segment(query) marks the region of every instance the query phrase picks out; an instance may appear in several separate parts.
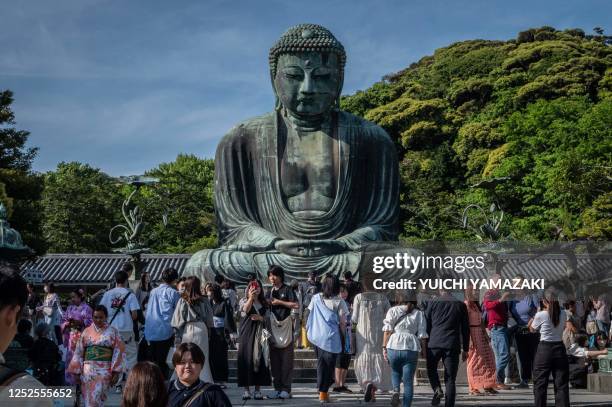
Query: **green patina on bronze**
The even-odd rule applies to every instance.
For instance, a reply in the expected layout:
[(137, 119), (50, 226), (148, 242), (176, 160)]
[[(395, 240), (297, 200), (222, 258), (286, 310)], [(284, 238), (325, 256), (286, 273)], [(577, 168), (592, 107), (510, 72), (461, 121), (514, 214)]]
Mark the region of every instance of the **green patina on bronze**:
[(303, 279), (310, 272), (340, 274), (346, 271), (358, 274), (363, 267), (366, 249), (372, 245), (388, 242), (395, 248), (398, 235), (399, 195), (399, 170), (397, 154), (393, 142), (382, 128), (357, 116), (338, 110), (343, 81), (346, 56), (343, 45), (326, 28), (313, 24), (301, 24), (286, 31), (269, 52), (270, 72), (276, 99), (275, 111), (246, 121), (233, 128), (218, 144), (215, 161), (215, 209), (221, 248), (197, 252), (187, 264), (185, 274), (196, 274), (208, 279), (219, 274), (238, 282), (245, 282), (250, 274), (265, 280), (268, 267), (273, 264), (283, 266), (288, 279)]

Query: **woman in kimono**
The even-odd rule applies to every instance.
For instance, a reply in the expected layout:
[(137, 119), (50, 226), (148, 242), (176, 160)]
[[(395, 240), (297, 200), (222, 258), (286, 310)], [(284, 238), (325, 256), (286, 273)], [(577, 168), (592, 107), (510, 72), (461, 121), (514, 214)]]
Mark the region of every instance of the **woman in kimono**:
[(97, 305), (93, 314), (93, 324), (84, 330), (77, 343), (73, 357), (68, 368), (69, 372), (75, 375), (76, 382), (81, 384), (81, 392), (85, 407), (100, 407), (104, 405), (109, 387), (116, 382), (124, 371), (125, 364), (124, 355), (124, 346), (118, 331), (107, 324), (108, 311), (104, 305)]
[(209, 358), (209, 332), (213, 325), (212, 309), (208, 300), (201, 292), (201, 283), (199, 279), (193, 275), (185, 279), (183, 291), (175, 309), (171, 323), (175, 331), (175, 346), (178, 347), (182, 343), (195, 343), (205, 354), (205, 359), (203, 367), (200, 374), (200, 379), (204, 382), (209, 383), (213, 383), (213, 378), (210, 367)]
[[(84, 293), (82, 289), (76, 289), (71, 292), (71, 299), (72, 305), (68, 306), (62, 317), (61, 323), (61, 327), (63, 335), (63, 343), (66, 349), (65, 366), (69, 365), (71, 360), (77, 343), (83, 330), (92, 324), (92, 316), (93, 312), (90, 306), (84, 302)], [(77, 384), (71, 374), (66, 370), (65, 377), (67, 386)]]
[(37, 308), (37, 311), (42, 311), (44, 318), (44, 322), (49, 325), (51, 330), (49, 339), (53, 340), (58, 346), (62, 344), (62, 337), (60, 325), (62, 314), (59, 297), (55, 292), (55, 288), (53, 282), (47, 282), (44, 286), (45, 295), (44, 297), (43, 304)]
[(210, 366), (214, 382), (220, 384), (222, 389), (226, 388), (229, 374), (228, 365), (228, 347), (227, 336), (232, 333), (236, 333), (236, 326), (234, 321), (232, 308), (228, 299), (224, 299), (221, 287), (217, 284), (209, 284), (207, 287), (207, 295), (211, 304), (213, 316), (213, 326), (211, 333), (209, 344)]
[[(271, 379), (267, 355), (269, 351), (267, 338), (264, 338), (263, 331), (265, 327), (265, 317), (268, 307), (263, 292), (261, 282), (252, 280), (246, 288), (247, 297), (242, 299), (239, 306), (242, 318), (239, 330), (239, 341), (237, 361), (237, 369), (238, 387), (244, 387), (243, 400), (248, 400), (252, 397), (256, 400), (263, 400), (260, 386), (270, 386)], [(250, 391), (250, 386), (255, 386), (255, 391), (253, 396)]]
[(465, 294), (465, 303), (467, 307), (469, 323), (470, 337), (470, 343), (467, 364), (467, 373), (470, 395), (480, 395), (482, 390), (488, 394), (496, 394), (496, 378), (495, 358), (489, 340), (488, 336), (482, 323), (482, 311), (477, 299), (478, 296), (471, 287), (467, 287)]

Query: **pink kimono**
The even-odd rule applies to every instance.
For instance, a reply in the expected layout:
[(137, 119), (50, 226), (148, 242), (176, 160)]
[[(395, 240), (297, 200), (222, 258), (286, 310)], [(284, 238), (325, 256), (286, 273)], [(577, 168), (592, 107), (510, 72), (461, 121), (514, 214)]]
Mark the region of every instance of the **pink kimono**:
[[(66, 354), (65, 365), (68, 366), (71, 360), (77, 343), (81, 335), (82, 330), (92, 324), (92, 310), (90, 306), (83, 302), (79, 305), (70, 305), (62, 316), (61, 327), (63, 335), (63, 343), (66, 349)], [(69, 385), (74, 385), (75, 383), (73, 375), (66, 370), (65, 377), (66, 383)], [(70, 326), (70, 320), (76, 321), (80, 321), (82, 324), (80, 329)]]
[(76, 346), (73, 357), (68, 368), (69, 373), (80, 375), (82, 395), (85, 407), (102, 407), (107, 397), (106, 393), (111, 384), (110, 382), (112, 373), (123, 373), (125, 369), (124, 346), (118, 331), (114, 328), (107, 325), (101, 330), (93, 324), (84, 330)]

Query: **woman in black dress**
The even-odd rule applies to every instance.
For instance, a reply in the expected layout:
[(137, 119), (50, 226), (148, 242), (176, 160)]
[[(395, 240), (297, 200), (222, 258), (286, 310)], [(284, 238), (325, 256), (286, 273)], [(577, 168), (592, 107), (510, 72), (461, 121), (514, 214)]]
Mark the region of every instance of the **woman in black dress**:
[(227, 336), (231, 333), (236, 333), (236, 325), (233, 316), (231, 306), (227, 300), (223, 298), (221, 287), (217, 284), (207, 284), (206, 289), (213, 313), (213, 326), (211, 330), (209, 341), (209, 352), (211, 372), (213, 377), (214, 382), (220, 385), (222, 389), (226, 387), (229, 375), (228, 366), (228, 347)]
[[(242, 299), (240, 303), (241, 321), (239, 333), (239, 347), (237, 361), (237, 368), (238, 386), (246, 388), (243, 394), (243, 400), (247, 400), (252, 397), (256, 400), (262, 400), (263, 397), (260, 390), (260, 386), (269, 386), (271, 383), (270, 371), (265, 358), (267, 341), (262, 341), (262, 331), (265, 327), (264, 318), (268, 308), (263, 292), (261, 283), (257, 281), (251, 281), (246, 289), (247, 297)], [(255, 386), (255, 391), (251, 397), (250, 386)]]

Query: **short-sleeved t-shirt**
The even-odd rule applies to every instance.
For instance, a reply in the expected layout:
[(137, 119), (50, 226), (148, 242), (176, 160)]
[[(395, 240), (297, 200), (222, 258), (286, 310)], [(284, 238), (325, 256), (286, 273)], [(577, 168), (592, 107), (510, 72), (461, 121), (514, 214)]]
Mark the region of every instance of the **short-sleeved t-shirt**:
[[(320, 296), (322, 301), (328, 309), (332, 310), (334, 313), (338, 314), (339, 321), (345, 320), (346, 323), (350, 322), (349, 315), (349, 310), (346, 302), (339, 296), (334, 297), (330, 298), (324, 298), (322, 294), (316, 294)], [(312, 301), (308, 307), (311, 312), (314, 308), (314, 304)]]
[[(291, 302), (297, 302), (297, 298), (292, 288), (284, 284), (279, 288), (272, 287), (270, 291), (269, 298), (270, 300), (274, 298), (282, 301)], [(271, 306), (271, 310), (275, 316), (278, 321), (284, 320), (291, 315), (291, 309), (283, 306)]]
[(108, 313), (108, 322), (112, 319), (117, 310), (117, 315), (114, 319), (111, 325), (121, 332), (128, 332), (133, 330), (133, 321), (131, 315), (131, 311), (135, 311), (140, 309), (137, 297), (132, 291), (128, 297), (127, 297), (122, 307), (118, 308), (121, 301), (128, 292), (128, 289), (123, 287), (116, 287), (106, 292), (99, 304), (106, 306)]
[(547, 342), (561, 342), (563, 333), (567, 319), (567, 313), (563, 310), (560, 311), (559, 319), (559, 323), (555, 328), (551, 321), (547, 310), (537, 312), (532, 323), (532, 328), (540, 331), (540, 341)]

